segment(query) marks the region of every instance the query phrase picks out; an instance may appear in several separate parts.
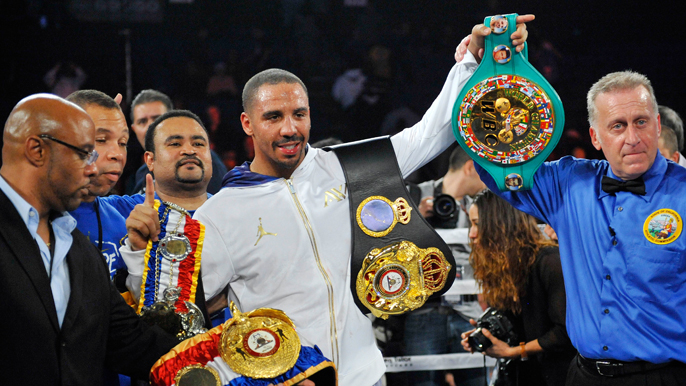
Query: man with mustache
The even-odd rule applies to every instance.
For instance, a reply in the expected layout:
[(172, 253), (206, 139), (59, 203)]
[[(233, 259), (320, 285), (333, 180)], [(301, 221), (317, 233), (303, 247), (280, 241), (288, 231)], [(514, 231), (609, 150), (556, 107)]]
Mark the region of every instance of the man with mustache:
[[(207, 131), (198, 116), (187, 110), (173, 110), (160, 116), (150, 125), (145, 137), (147, 151), (144, 156), (145, 163), (154, 177), (155, 198), (158, 202), (158, 207), (178, 207), (186, 211), (190, 216), (211, 196), (206, 189), (212, 174), (212, 164)], [(168, 220), (168, 211), (159, 211), (153, 207), (142, 205), (145, 201), (145, 194), (137, 194), (132, 196), (111, 196), (101, 199), (101, 203), (111, 206), (131, 222), (150, 222), (151, 218), (157, 220), (152, 226), (160, 227), (160, 223)], [(148, 239), (129, 229), (128, 236), (121, 244), (128, 246), (133, 245), (141, 249), (146, 249)], [(202, 282), (200, 279), (192, 285), (197, 285), (197, 296), (194, 301), (204, 313), (206, 324), (209, 328), (209, 318), (206, 313)], [(140, 287), (136, 285), (132, 288), (134, 302), (138, 304)], [(139, 216), (136, 207), (147, 217)]]
[[(136, 96), (131, 104), (131, 128), (135, 134), (141, 146), (147, 151), (146, 134), (150, 125), (160, 116), (174, 108), (171, 99), (165, 94), (156, 90), (147, 89), (142, 91)], [(227, 170), (220, 157), (214, 151), (210, 150), (212, 161), (211, 179), (206, 188), (206, 191), (213, 194), (221, 189), (221, 182), (223, 177)], [(128, 181), (126, 192), (127, 194), (140, 193), (145, 186), (145, 177), (150, 171), (145, 162), (136, 172), (132, 179)]]
[(0, 274), (0, 309), (4, 310), (5, 317), (0, 318), (0, 330), (10, 332), (3, 338), (3, 359), (0, 363), (3, 384), (21, 385), (102, 385), (104, 367), (116, 372), (145, 377), (155, 361), (175, 345), (176, 341), (156, 328), (149, 328), (139, 320), (110, 282), (109, 274), (98, 251), (76, 227), (76, 222), (66, 211), (75, 210), (89, 193), (88, 186), (99, 173), (95, 161), (99, 156), (94, 149), (95, 127), (89, 115), (76, 105), (53, 95), (37, 94), (24, 99), (17, 104), (6, 121), (3, 135), (2, 164), (0, 171)]

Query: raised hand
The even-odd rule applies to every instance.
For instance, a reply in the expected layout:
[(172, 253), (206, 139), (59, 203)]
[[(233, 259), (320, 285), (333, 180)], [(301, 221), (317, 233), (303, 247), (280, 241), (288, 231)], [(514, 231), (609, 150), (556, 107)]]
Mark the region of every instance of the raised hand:
[(155, 190), (152, 177), (149, 173), (146, 177), (146, 189), (144, 202), (135, 206), (126, 221), (126, 225), (129, 241), (133, 251), (145, 249), (149, 240), (157, 241), (160, 230), (160, 226), (158, 213), (154, 206), (154, 198)]
[[(492, 31), (490, 28), (482, 24), (480, 24), (473, 27), (471, 38), (468, 44), (468, 49), (478, 61), (482, 58), (485, 44), (485, 37), (489, 35)], [(517, 24), (516, 30), (510, 37), (517, 53), (524, 49), (524, 44), (528, 37), (528, 33), (525, 23), (535, 20), (535, 16), (531, 14), (517, 16), (516, 20)]]

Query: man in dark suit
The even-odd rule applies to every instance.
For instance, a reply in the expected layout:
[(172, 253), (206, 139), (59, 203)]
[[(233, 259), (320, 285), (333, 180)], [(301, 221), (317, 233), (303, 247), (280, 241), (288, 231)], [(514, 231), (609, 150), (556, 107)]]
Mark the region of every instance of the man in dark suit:
[(82, 233), (75, 229), (75, 220), (65, 212), (75, 210), (88, 193), (86, 187), (97, 172), (93, 122), (86, 112), (75, 105), (55, 96), (40, 94), (23, 99), (15, 106), (6, 122), (3, 135), (2, 166), (0, 171), (0, 305), (3, 315), (0, 319), (0, 330), (4, 333), (2, 346), (3, 358), (0, 362), (0, 383), (12, 385), (100, 385), (104, 366), (116, 372), (146, 378), (153, 363), (177, 343), (174, 338), (143, 324), (110, 282), (108, 270), (101, 255)]

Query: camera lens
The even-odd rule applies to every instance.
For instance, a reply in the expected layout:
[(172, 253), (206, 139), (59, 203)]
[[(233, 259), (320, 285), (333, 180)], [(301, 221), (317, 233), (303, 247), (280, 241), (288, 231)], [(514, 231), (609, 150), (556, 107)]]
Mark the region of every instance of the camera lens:
[(492, 342), (482, 333), (482, 328), (477, 328), (473, 333), (469, 335), (468, 340), (469, 345), (475, 350), (479, 352), (485, 352), (488, 348), (492, 346)]
[(456, 202), (452, 196), (444, 194), (436, 196), (434, 200), (434, 205), (433, 212), (434, 210), (434, 215), (440, 218), (445, 219), (451, 218), (455, 213), (457, 206)]

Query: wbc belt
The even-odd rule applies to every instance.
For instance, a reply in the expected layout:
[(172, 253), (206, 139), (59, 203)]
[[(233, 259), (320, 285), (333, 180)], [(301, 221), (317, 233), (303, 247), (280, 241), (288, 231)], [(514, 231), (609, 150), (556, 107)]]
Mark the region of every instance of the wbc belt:
[(352, 242), (351, 273), (351, 288), (358, 307), (364, 314), (370, 312), (377, 317), (387, 319), (389, 315), (396, 315), (421, 307), (430, 296), (439, 296), (449, 289), (455, 278), (455, 262), (451, 250), (421, 215), (410, 198), (401, 175), (391, 141), (387, 136), (328, 148), (336, 153), (345, 174), (351, 214)]
[(475, 72), (462, 89), (454, 106), (452, 118), (453, 130), (457, 140), (474, 161), (491, 174), (501, 191), (531, 189), (535, 172), (550, 154), (561, 137), (564, 124), (564, 112), (561, 100), (551, 85), (527, 60), (527, 48), (517, 54), (511, 43), (510, 35), (516, 30), (516, 14), (487, 17), (484, 24), (492, 29), (492, 33), (485, 38), (484, 58)]

